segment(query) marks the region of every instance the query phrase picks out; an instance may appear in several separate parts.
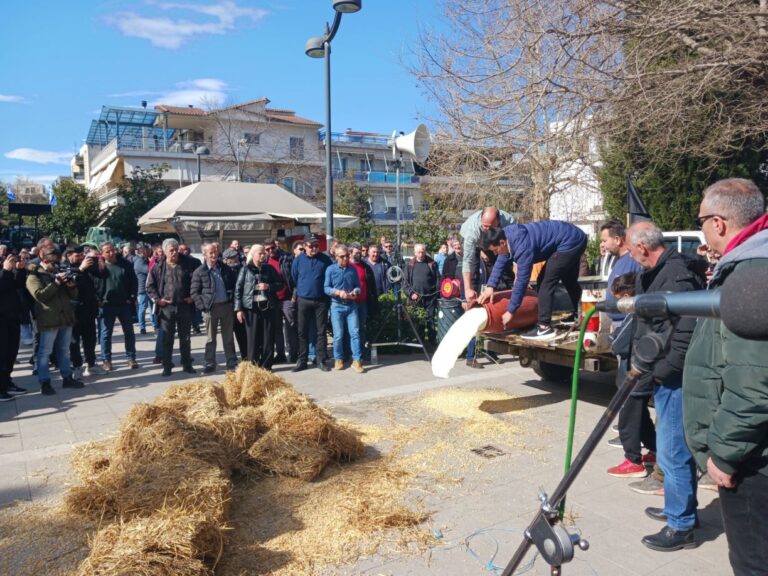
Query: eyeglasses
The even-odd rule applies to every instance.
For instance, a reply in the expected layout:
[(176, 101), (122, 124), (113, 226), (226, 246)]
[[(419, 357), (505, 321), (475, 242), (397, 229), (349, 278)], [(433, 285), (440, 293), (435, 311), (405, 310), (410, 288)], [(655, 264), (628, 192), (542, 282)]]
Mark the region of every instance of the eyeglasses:
[(722, 220), (726, 220), (728, 219), (724, 217), (716, 214), (711, 214), (709, 215), (705, 215), (697, 217), (695, 221), (700, 230), (703, 226), (704, 222), (705, 222), (709, 219), (714, 218), (716, 217), (721, 219)]
[(319, 248), (319, 244), (311, 244), (307, 247), (310, 249), (317, 249)]
[(298, 251), (303, 252), (305, 252), (305, 248), (298, 248)]

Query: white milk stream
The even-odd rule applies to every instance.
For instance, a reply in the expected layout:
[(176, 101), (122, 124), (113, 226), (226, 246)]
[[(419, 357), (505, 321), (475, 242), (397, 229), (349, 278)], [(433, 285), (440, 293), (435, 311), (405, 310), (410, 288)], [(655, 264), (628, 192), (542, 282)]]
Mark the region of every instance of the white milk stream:
[(454, 366), (458, 358), (478, 331), (484, 329), (488, 320), (488, 313), (484, 307), (475, 307), (465, 312), (452, 325), (442, 340), (431, 360), (432, 373), (435, 377), (448, 378), (450, 371)]

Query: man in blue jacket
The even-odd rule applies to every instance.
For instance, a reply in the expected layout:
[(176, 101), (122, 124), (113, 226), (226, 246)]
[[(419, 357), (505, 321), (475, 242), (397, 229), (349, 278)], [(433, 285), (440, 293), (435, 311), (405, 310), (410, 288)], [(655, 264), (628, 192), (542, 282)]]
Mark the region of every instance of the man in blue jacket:
[(580, 260), (587, 246), (587, 235), (574, 225), (563, 221), (550, 220), (525, 224), (512, 224), (503, 228), (493, 228), (484, 232), (481, 241), (485, 249), (490, 249), (497, 257), (485, 290), (478, 299), (481, 304), (492, 296), (503, 271), (510, 258), (517, 264), (517, 271), (507, 312), (502, 317), (504, 324), (508, 324), (521, 304), (530, 280), (533, 264), (546, 260), (538, 278), (538, 325), (521, 337), (531, 340), (550, 340), (556, 336), (551, 326), (552, 307), (556, 285), (562, 280), (572, 302), (573, 314), (566, 322), (576, 322), (582, 290), (578, 282)]
[(317, 361), (321, 370), (326, 371), (331, 370), (325, 363), (327, 346), (326, 337), (326, 331), (329, 306), (329, 300), (324, 290), (325, 274), (326, 268), (332, 264), (330, 258), (319, 250), (319, 240), (313, 233), (305, 240), (305, 251), (295, 258), (291, 268), (291, 275), (295, 287), (294, 296), (297, 300), (299, 351), (299, 357), (293, 371), (297, 372), (307, 368), (310, 317), (314, 317), (316, 325)]

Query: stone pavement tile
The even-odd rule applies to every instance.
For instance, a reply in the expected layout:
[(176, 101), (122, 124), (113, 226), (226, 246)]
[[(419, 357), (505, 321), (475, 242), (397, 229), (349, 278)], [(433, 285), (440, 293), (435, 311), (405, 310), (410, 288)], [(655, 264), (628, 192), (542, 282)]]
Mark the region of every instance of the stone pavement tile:
[(119, 426), (119, 420), (111, 411), (106, 413), (89, 416), (78, 417), (70, 416), (69, 421), (76, 438), (80, 442), (101, 438), (105, 436), (113, 435)]
[(41, 431), (35, 435), (30, 435), (24, 434), (22, 437), (23, 450), (26, 451), (57, 445), (62, 445), (73, 444), (78, 441), (75, 433), (67, 426), (65, 429), (64, 427), (52, 429), (46, 432)]
[(49, 456), (44, 459), (27, 462), (27, 477), (32, 500), (36, 502), (44, 500), (53, 501), (59, 498), (66, 489), (67, 485), (73, 482), (69, 466), (69, 456)]
[(3, 462), (2, 467), (3, 471), (0, 477), (0, 506), (4, 506), (18, 500), (30, 500), (30, 495), (29, 485), (27, 479), (27, 471), (24, 462)]
[(0, 455), (16, 453), (23, 449), (21, 435), (17, 428), (16, 432), (0, 433)]

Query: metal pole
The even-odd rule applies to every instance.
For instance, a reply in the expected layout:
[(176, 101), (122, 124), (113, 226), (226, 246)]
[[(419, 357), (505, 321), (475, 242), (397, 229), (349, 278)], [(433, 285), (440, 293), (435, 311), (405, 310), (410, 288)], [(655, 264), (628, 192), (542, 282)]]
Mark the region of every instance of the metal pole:
[(197, 158), (197, 182), (199, 183), (201, 180), (201, 156), (200, 154), (196, 154)]
[(395, 158), (396, 176), (396, 254), (397, 264), (399, 265), (400, 260), (401, 244), (400, 217), (400, 158)]
[(326, 145), (325, 150), (326, 172), (326, 228), (327, 246), (329, 247), (334, 235), (333, 210), (333, 194), (332, 155), (331, 144), (332, 140), (331, 133), (331, 46), (330, 41), (326, 39), (324, 43), (325, 58), (326, 102)]

